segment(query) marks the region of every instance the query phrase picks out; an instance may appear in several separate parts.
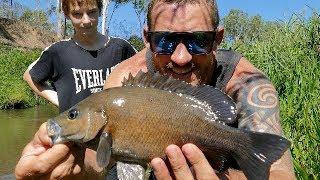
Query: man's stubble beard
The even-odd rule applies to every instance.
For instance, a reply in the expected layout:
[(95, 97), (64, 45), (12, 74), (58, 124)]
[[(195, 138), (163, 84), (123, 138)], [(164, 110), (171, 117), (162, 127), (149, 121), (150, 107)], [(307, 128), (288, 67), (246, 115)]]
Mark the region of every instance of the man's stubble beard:
[[(159, 72), (160, 74), (162, 73), (158, 70), (157, 69), (154, 64), (153, 55), (152, 50), (151, 52), (150, 48), (147, 48), (146, 55), (145, 54), (147, 69), (149, 73), (153, 74), (157, 72)], [(196, 72), (193, 72), (191, 77), (190, 78), (190, 82), (189, 83), (195, 86), (205, 83), (206, 84), (211, 83), (209, 82), (212, 78), (213, 77), (207, 77), (206, 76), (205, 81), (209, 81), (208, 82), (202, 82), (203, 78), (201, 72), (200, 74), (200, 69), (196, 68), (197, 69)], [(212, 62), (212, 67), (214, 67), (216, 62), (213, 59)], [(213, 73), (214, 68), (209, 71), (213, 71), (211, 73)], [(212, 76), (212, 74), (211, 75), (208, 76)], [(186, 81), (185, 79), (184, 81)]]

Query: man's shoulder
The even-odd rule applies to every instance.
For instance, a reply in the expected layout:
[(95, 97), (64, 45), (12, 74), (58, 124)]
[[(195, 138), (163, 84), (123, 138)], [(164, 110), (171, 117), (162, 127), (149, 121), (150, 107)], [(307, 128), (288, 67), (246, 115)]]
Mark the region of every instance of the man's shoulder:
[(243, 75), (241, 74), (263, 74), (263, 72), (257, 68), (248, 60), (244, 57), (242, 57), (239, 61), (236, 67), (235, 68), (235, 72), (234, 70), (233, 76), (237, 76), (236, 77)]
[(228, 92), (238, 85), (242, 85), (245, 83), (254, 83), (259, 81), (260, 78), (269, 80), (268, 79), (268, 78), (262, 71), (257, 68), (249, 61), (246, 58), (242, 57), (239, 61), (235, 68), (234, 72), (233, 72), (232, 76), (228, 82), (226, 86), (226, 92)]
[(119, 64), (118, 65), (117, 67), (119, 71), (122, 71), (129, 72), (135, 75), (137, 73), (142, 69), (143, 70), (145, 69), (146, 71), (146, 59), (145, 57), (146, 53), (146, 49), (143, 49), (143, 50), (139, 52), (133, 56), (128, 59), (125, 60)]
[(241, 76), (241, 74), (248, 73), (252, 74), (253, 73), (264, 73), (257, 68), (248, 60), (241, 54), (237, 52), (232, 50), (220, 49), (218, 50), (217, 51), (217, 59), (218, 65), (228, 64), (234, 67), (232, 75), (232, 78), (235, 77)]
[(112, 72), (109, 76), (106, 82), (105, 87), (106, 88), (121, 86), (121, 83), (123, 79), (128, 77), (130, 73), (134, 76), (141, 70), (145, 72), (147, 71), (146, 60), (145, 56), (146, 52), (146, 48), (144, 49), (128, 59), (125, 60), (120, 63), (114, 68)]

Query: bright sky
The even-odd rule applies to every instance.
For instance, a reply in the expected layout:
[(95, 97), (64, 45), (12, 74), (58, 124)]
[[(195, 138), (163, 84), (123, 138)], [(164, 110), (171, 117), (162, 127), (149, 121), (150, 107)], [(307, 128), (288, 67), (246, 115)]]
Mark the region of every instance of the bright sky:
[[(320, 0), (217, 0), (220, 12), (221, 17), (225, 16), (232, 9), (239, 9), (251, 15), (261, 15), (263, 19), (270, 21), (281, 20), (288, 20), (293, 13), (305, 13), (307, 17), (314, 10), (320, 14)], [(141, 31), (138, 19), (134, 11), (133, 7), (129, 4), (130, 5), (119, 6), (115, 11), (110, 22), (110, 14), (108, 19), (110, 26), (110, 34), (123, 37), (129, 34), (135, 34), (141, 36)], [(15, 0), (13, 1), (18, 2), (26, 6), (31, 8), (35, 8), (35, 4), (36, 0)], [(48, 7), (48, 0), (40, 0), (41, 4), (41, 7)], [(109, 14), (113, 12), (115, 4), (111, 3), (109, 9)], [(142, 19), (142, 23), (145, 21)]]
[(293, 13), (299, 13), (303, 11), (308, 13), (312, 12), (312, 8), (320, 14), (320, 0), (217, 0), (219, 8), (222, 16), (228, 13), (230, 9), (240, 9), (246, 12), (250, 15), (254, 15), (257, 14), (261, 15), (264, 19), (269, 20), (282, 20), (289, 19)]

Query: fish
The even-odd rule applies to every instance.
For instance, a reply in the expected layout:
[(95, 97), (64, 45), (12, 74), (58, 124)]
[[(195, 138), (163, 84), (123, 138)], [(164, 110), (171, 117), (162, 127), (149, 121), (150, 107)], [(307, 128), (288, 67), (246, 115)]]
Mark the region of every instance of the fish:
[(123, 80), (123, 86), (107, 89), (91, 95), (66, 111), (47, 121), (47, 131), (54, 144), (69, 142), (74, 142), (78, 144), (84, 144), (94, 141), (97, 146), (97, 161), (100, 167), (104, 167), (108, 165), (110, 158), (124, 162), (130, 162), (144, 165), (150, 162), (155, 157), (165, 158), (165, 148), (172, 143), (180, 147), (187, 143), (192, 143), (198, 146), (208, 158), (217, 159), (232, 157), (248, 179), (268, 179), (271, 164), (280, 158), (290, 145), (290, 141), (283, 137), (272, 134), (257, 132), (253, 132), (229, 126), (235, 122), (237, 117), (237, 111), (235, 103), (230, 97), (218, 89), (207, 85), (194, 86), (183, 81), (157, 73), (145, 73), (141, 71), (134, 77), (130, 74), (128, 78)]

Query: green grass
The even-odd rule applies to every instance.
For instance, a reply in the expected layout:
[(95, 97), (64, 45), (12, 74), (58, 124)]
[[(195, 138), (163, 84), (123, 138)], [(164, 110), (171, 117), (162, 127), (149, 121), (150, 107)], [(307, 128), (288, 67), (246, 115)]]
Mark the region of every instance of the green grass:
[(319, 144), (320, 138), (320, 52), (320, 17), (315, 14), (311, 19), (304, 19), (298, 16), (294, 16), (289, 23), (280, 23), (280, 25), (265, 25), (263, 35), (259, 40), (246, 44), (238, 42), (231, 47), (237, 47), (237, 51), (240, 52), (256, 66), (267, 74), (278, 90), (281, 106), (281, 121), (285, 136), (292, 141), (291, 151), (293, 158), (295, 171), (298, 179), (320, 179), (320, 148)]
[(44, 101), (37, 98), (36, 99), (34, 94), (25, 82), (24, 82), (22, 77), (25, 70), (27, 69), (28, 65), (39, 57), (41, 50), (26, 50), (0, 44), (0, 109), (17, 108), (23, 108), (33, 106)]

